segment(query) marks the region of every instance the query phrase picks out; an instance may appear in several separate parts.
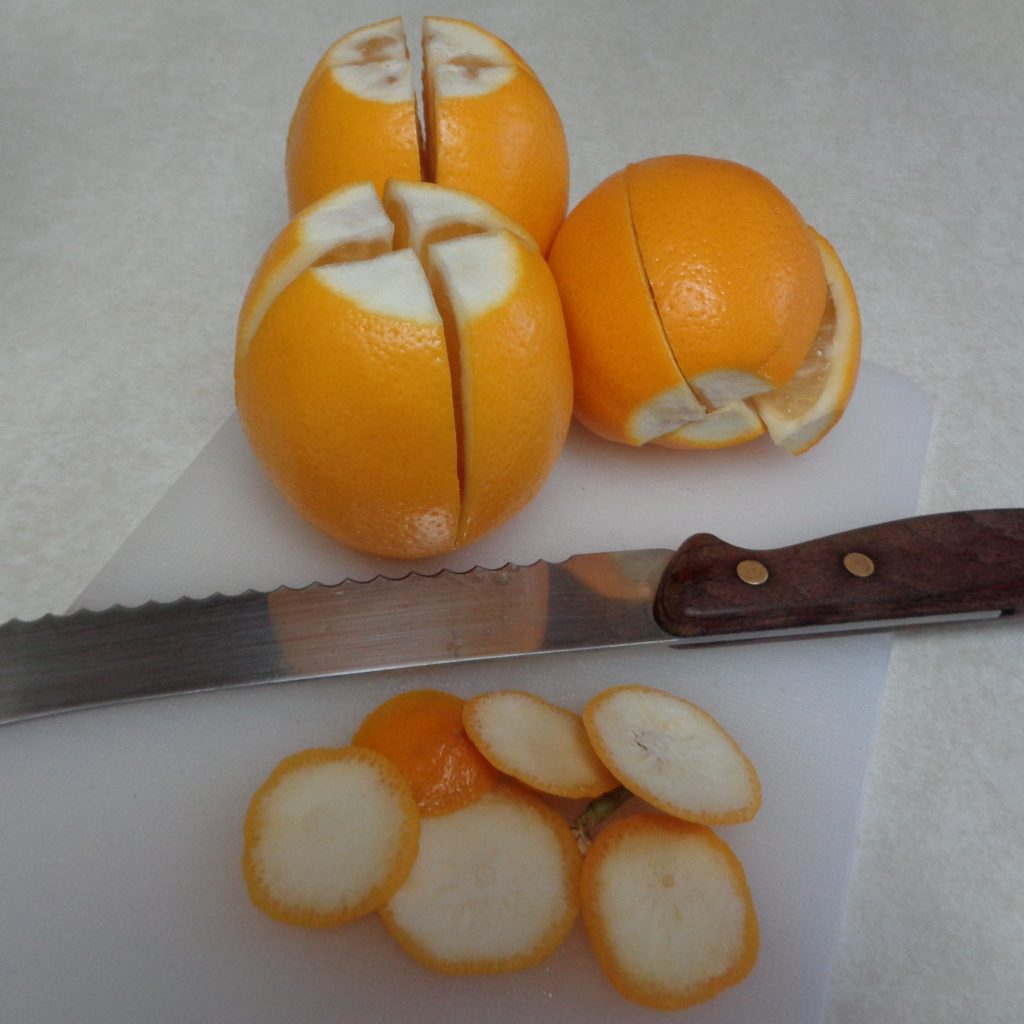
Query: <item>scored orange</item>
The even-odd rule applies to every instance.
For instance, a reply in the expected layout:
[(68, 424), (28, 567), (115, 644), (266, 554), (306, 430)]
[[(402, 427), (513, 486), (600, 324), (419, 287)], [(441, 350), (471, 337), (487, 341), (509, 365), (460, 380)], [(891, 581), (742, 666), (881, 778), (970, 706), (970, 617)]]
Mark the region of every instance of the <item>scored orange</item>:
[(476, 197), (424, 183), (388, 181), (382, 202), (369, 182), (339, 190), (302, 211), (275, 240), (255, 273), (240, 314), (236, 353), (236, 396), (240, 419), (255, 452), (277, 487), (310, 522), (345, 544), (379, 555), (412, 558), (442, 553), (472, 542), (520, 511), (539, 490), (560, 452), (571, 417), (572, 381), (560, 301), (549, 267), (522, 228)]
[(464, 728), (463, 717), (465, 701), (452, 694), (433, 690), (417, 690), (403, 693), (385, 702), (365, 717), (353, 737), (353, 745), (376, 751), (390, 760), (411, 785), (413, 796), (421, 813), (427, 815), (445, 814), (468, 805), (493, 788), (499, 773), (477, 749)]
[(569, 214), (552, 247), (550, 260), (563, 300), (574, 369), (576, 414), (584, 425), (610, 439), (632, 445), (650, 443), (679, 448), (717, 448), (750, 440), (768, 431), (775, 442), (797, 453), (814, 445), (840, 417), (852, 393), (859, 358), (860, 326), (853, 289), (834, 250), (806, 224), (797, 209), (773, 183), (754, 170), (726, 160), (682, 155), (655, 158), (627, 166), (600, 184)]
[(417, 100), (403, 25), (399, 17), (360, 28), (338, 39), (319, 61), (302, 91), (288, 133), (286, 172), (292, 214), (343, 185), (369, 180), (380, 190), (388, 177), (428, 181), (471, 192), (497, 207), (524, 226), (545, 253), (565, 215), (568, 198), (569, 168), (565, 133), (555, 106), (533, 70), (509, 44), (469, 21), (431, 16), (423, 19), (423, 126), (417, 120)]

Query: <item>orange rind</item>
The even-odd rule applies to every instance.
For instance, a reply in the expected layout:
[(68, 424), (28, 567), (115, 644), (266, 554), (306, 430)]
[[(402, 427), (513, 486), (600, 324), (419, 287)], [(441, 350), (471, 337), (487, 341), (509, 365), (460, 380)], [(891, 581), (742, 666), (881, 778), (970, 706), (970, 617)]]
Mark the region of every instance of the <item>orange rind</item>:
[(614, 788), (618, 783), (594, 753), (579, 715), (527, 692), (507, 690), (483, 694), (468, 701), (463, 710), (463, 720), (468, 736), (495, 768), (542, 792), (569, 798), (595, 797)]
[(389, 760), (373, 751), (352, 747), (337, 749), (310, 749), (283, 759), (253, 796), (245, 819), (243, 871), (251, 902), (266, 914), (285, 923), (315, 928), (333, 927), (374, 911), (391, 897), (407, 875), (418, 853), (419, 815), (408, 783)]
[(423, 819), (419, 854), (404, 884), (378, 912), (386, 927), (406, 952), (429, 969), (446, 974), (477, 974), (516, 971), (539, 963), (561, 944), (578, 916), (580, 858), (565, 822), (550, 808), (515, 783), (503, 783), (477, 801), (455, 812)]
[(470, 740), (463, 725), (464, 700), (454, 695), (434, 690), (417, 690), (403, 693), (386, 701), (365, 717), (353, 737), (353, 743), (376, 751), (389, 758), (410, 784), (417, 807), (422, 815), (446, 814), (473, 802), (494, 787), (498, 777), (497, 771)]

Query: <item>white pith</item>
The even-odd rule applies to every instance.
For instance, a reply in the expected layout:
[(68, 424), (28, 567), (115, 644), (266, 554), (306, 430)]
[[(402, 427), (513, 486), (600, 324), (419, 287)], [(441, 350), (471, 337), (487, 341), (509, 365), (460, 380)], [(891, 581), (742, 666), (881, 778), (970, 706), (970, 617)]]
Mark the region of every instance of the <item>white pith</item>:
[(400, 850), (401, 839), (406, 826), (406, 816), (396, 790), (377, 768), (358, 759), (307, 766), (284, 777), (262, 803), (263, 828), (252, 851), (254, 865), (268, 892), (285, 903), (321, 911), (344, 908), (360, 902), (376, 886), (386, 879)]
[(324, 60), (325, 67), (340, 86), (349, 92), (364, 99), (387, 103), (416, 102), (404, 30), (400, 17), (359, 29), (342, 38), (331, 48)]
[(640, 987), (664, 995), (675, 993), (681, 995), (728, 970), (743, 955), (746, 907), (729, 867), (718, 851), (698, 836), (681, 835), (666, 829), (662, 832), (637, 831), (621, 837), (615, 847), (599, 862), (597, 912), (621, 970)]
[(455, 964), (512, 959), (529, 955), (543, 943), (553, 928), (565, 919), (572, 902), (565, 862), (565, 851), (550, 822), (533, 807), (498, 790), (451, 814), (422, 818), (419, 854), (408, 877), (386, 906), (394, 925), (437, 961)]
[(349, 300), (367, 312), (427, 326), (441, 326), (441, 318), (422, 265), (412, 250), (405, 249), (383, 255), (371, 260), (326, 265), (312, 268), (310, 272), (323, 284), (336, 294)]
[(514, 291), (521, 273), (521, 250), (514, 236), (504, 230), (486, 234), (471, 235), (430, 245), (427, 255), (428, 266), (442, 280), (458, 324), (466, 324), (504, 303)]
[(694, 376), (690, 380), (691, 385), (701, 394), (712, 408), (719, 408), (771, 389), (771, 383), (754, 374), (736, 370), (717, 370)]
[(701, 420), (684, 425), (657, 438), (656, 443), (662, 446), (685, 448), (708, 446), (729, 442), (739, 438), (751, 439), (764, 433), (764, 426), (758, 416), (745, 401), (737, 401), (711, 411)]
[(599, 787), (610, 789), (614, 786), (590, 745), (581, 719), (577, 716), (526, 694), (508, 692), (491, 694), (473, 703), (473, 718), (481, 740), (484, 754), (502, 770), (546, 792)]
[(756, 786), (749, 765), (730, 739), (713, 720), (688, 703), (659, 692), (623, 690), (599, 702), (594, 711), (589, 728), (606, 751), (602, 759), (616, 777), (629, 788), (638, 787), (660, 805), (677, 813), (719, 817), (748, 808), (756, 799)]
[(635, 444), (643, 444), (684, 424), (699, 423), (706, 417), (706, 409), (696, 400), (691, 388), (682, 379), (679, 384), (672, 386), (637, 407), (627, 421), (626, 433)]

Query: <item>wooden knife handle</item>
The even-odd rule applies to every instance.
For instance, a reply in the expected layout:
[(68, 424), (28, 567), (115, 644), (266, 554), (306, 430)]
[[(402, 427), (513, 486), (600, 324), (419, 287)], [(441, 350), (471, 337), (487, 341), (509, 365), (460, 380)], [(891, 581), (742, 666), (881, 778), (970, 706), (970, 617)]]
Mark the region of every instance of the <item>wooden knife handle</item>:
[(662, 628), (682, 638), (781, 629), (793, 629), (984, 612), (1007, 614), (1024, 610), (1024, 508), (943, 513), (894, 521), (771, 550), (750, 550), (733, 546), (708, 533), (693, 535), (676, 551), (663, 576), (655, 600), (655, 615)]

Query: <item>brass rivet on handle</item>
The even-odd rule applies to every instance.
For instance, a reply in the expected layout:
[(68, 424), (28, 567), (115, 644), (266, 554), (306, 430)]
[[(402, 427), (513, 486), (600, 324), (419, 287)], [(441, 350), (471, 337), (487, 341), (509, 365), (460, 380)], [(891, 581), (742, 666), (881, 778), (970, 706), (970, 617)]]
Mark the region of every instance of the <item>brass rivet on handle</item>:
[(875, 565), (872, 559), (865, 554), (858, 552), (848, 552), (843, 559), (843, 564), (847, 571), (853, 575), (859, 577), (864, 578), (873, 574), (875, 570)]
[(736, 572), (739, 578), (744, 582), (753, 586), (758, 586), (766, 582), (769, 575), (767, 567), (762, 563), (756, 560), (750, 559), (746, 559), (739, 562), (736, 566)]

